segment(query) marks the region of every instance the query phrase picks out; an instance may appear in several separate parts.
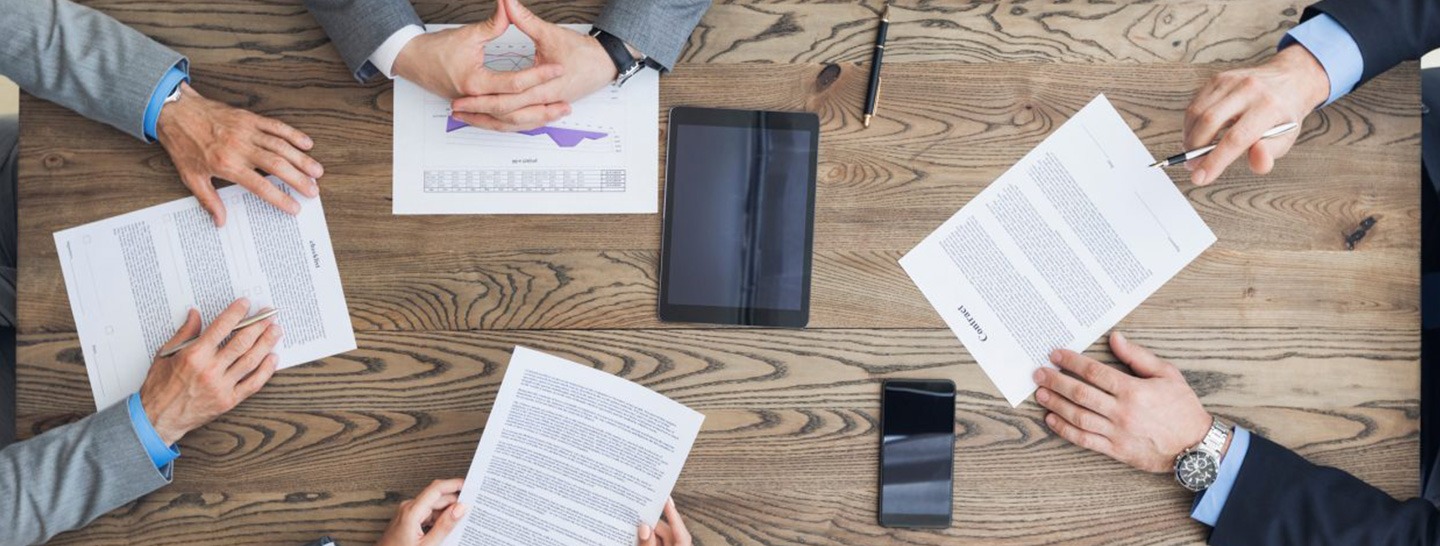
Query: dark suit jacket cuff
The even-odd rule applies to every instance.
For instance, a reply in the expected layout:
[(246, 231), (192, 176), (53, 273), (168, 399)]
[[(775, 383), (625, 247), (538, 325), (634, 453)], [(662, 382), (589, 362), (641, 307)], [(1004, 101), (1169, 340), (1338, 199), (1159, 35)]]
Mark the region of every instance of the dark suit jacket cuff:
[(1405, 61), (1418, 58), (1420, 53), (1410, 39), (1414, 37), (1399, 27), (1403, 24), (1391, 18), (1402, 14), (1378, 14), (1376, 7), (1369, 2), (1359, 2), (1352, 0), (1323, 0), (1305, 9), (1302, 18), (1302, 22), (1321, 13), (1328, 14), (1344, 27), (1352, 36), (1361, 50), (1364, 61), (1363, 71), (1358, 87), (1376, 76)]

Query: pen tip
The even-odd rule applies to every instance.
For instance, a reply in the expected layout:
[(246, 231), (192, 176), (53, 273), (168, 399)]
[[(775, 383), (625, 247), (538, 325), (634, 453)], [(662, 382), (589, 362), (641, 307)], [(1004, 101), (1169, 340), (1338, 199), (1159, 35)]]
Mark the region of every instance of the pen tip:
[(869, 127), (871, 123), (872, 115), (870, 114), (866, 114), (863, 118), (863, 126), (867, 128)]
[(1156, 162), (1149, 166), (1152, 168), (1163, 167), (1166, 162), (1165, 160), (1161, 160)]

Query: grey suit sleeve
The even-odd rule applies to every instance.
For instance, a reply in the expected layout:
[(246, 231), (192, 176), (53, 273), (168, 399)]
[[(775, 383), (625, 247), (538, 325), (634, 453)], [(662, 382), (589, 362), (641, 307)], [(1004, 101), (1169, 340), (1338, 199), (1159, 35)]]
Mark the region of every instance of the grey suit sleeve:
[(0, 531), (0, 546), (23, 545), (46, 541), (58, 533), (84, 526), (99, 516), (168, 484), (170, 465), (163, 472), (157, 469), (145, 450), (131, 423), (126, 403), (122, 401), (103, 411), (0, 450)]
[(652, 58), (667, 70), (672, 69), (685, 47), (690, 35), (710, 5), (710, 0), (608, 0), (594, 26), (622, 39), (639, 51)]
[(364, 82), (375, 76), (379, 71), (367, 60), (392, 34), (408, 25), (424, 26), (408, 0), (304, 0), (304, 4), (328, 35), (352, 73), (359, 81)]
[(102, 13), (66, 0), (0, 0), (0, 8), (5, 24), (0, 36), (0, 73), (13, 80), (24, 90), (40, 98), (54, 102), (90, 118), (110, 125), (143, 140), (143, 118), (150, 99), (163, 76), (172, 68), (185, 61), (183, 56)]

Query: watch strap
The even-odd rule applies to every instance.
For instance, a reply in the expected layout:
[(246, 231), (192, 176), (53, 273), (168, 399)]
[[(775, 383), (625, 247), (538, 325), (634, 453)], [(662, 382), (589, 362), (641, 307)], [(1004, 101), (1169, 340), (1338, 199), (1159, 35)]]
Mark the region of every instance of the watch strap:
[(616, 86), (620, 85), (644, 68), (658, 68), (658, 63), (647, 57), (637, 58), (631, 54), (624, 41), (616, 36), (598, 28), (592, 28), (590, 35), (595, 37), (612, 61), (617, 69)]

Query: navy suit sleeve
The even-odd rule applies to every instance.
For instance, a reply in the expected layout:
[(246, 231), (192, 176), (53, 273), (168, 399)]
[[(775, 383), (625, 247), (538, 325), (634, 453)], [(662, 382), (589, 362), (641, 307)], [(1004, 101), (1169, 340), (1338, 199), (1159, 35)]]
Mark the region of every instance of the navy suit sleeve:
[(1360, 79), (1361, 84), (1403, 62), (1418, 59), (1426, 52), (1440, 47), (1440, 0), (1323, 0), (1306, 9), (1302, 21), (1321, 13), (1328, 14), (1346, 28), (1358, 44), (1364, 58), (1364, 70)]
[(1293, 452), (1253, 433), (1251, 441), (1238, 475), (1209, 540), (1212, 546), (1322, 545), (1430, 545), (1440, 543), (1440, 511), (1428, 501), (1419, 498), (1401, 501), (1341, 470), (1313, 464)]

